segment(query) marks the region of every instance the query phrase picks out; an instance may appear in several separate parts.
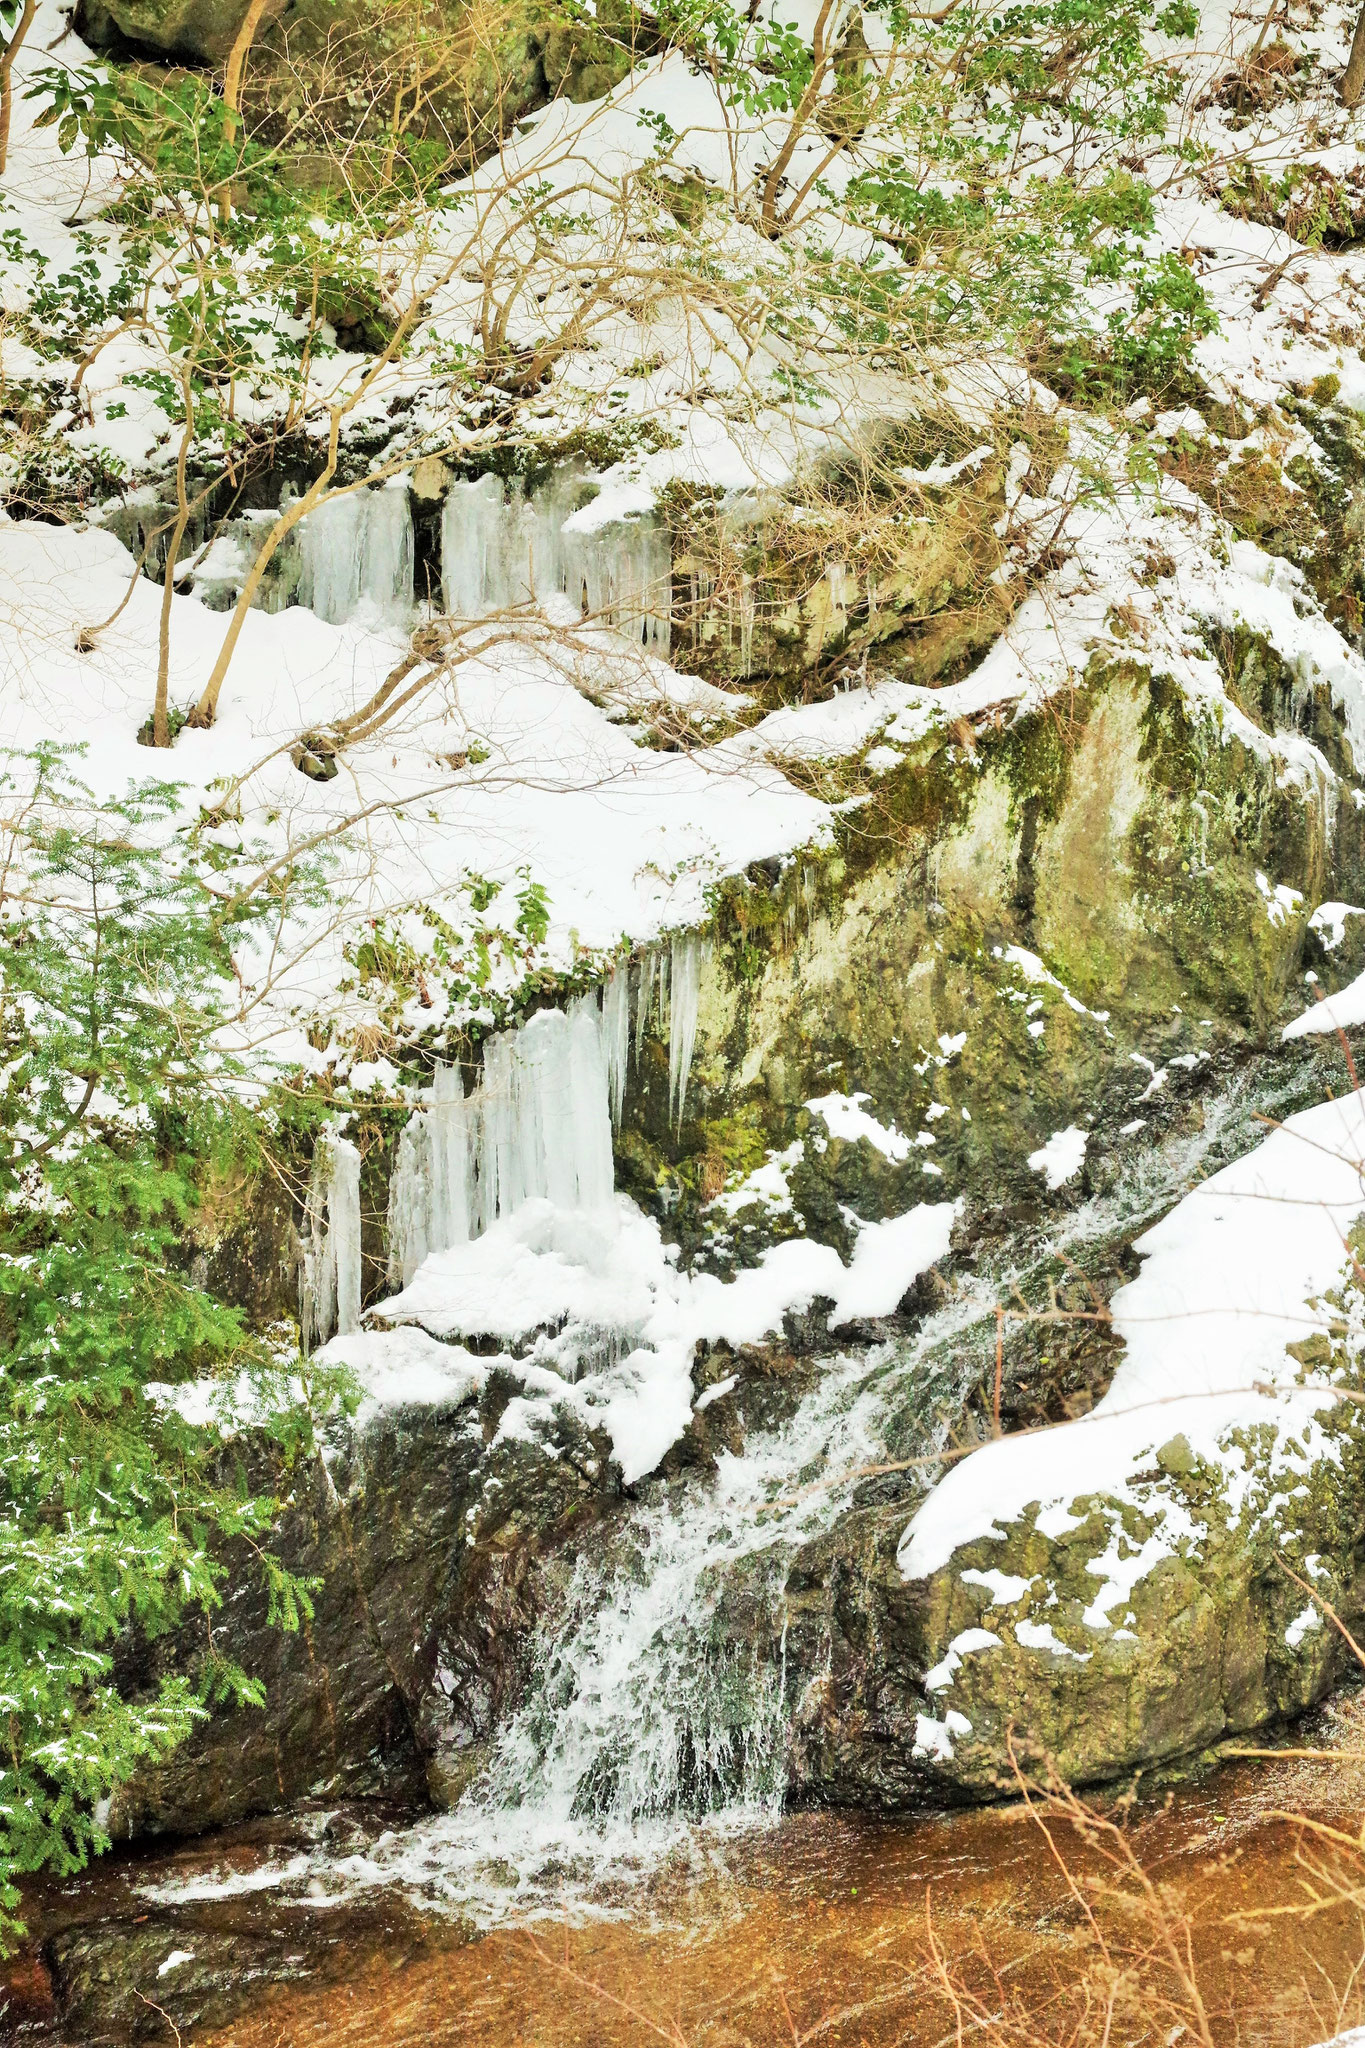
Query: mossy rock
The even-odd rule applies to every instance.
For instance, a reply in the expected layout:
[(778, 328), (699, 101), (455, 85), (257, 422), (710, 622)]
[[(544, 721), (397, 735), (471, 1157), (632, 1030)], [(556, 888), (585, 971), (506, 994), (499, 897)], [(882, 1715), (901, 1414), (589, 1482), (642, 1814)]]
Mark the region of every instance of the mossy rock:
[[(1135, 666), (1098, 667), (1068, 701), (1049, 704), (1000, 730), (936, 730), (906, 748), (901, 766), (857, 784), (864, 801), (844, 817), (836, 845), (776, 869), (759, 868), (717, 887), (703, 972), (695, 1059), (681, 1131), (670, 1122), (666, 1048), (647, 1039), (629, 1094), (618, 1162), (622, 1183), (649, 1205), (664, 1199), (686, 1243), (716, 1236), (714, 1201), (771, 1153), (803, 1148), (789, 1178), (795, 1210), (783, 1219), (739, 1218), (733, 1251), (743, 1261), (777, 1233), (804, 1226), (843, 1244), (845, 1208), (868, 1220), (948, 1195), (1037, 1194), (1025, 1157), (1057, 1130), (1116, 1111), (1136, 1094), (1134, 1059), (1202, 1061), (1219, 1045), (1268, 1043), (1302, 969), (1309, 911), (1326, 895), (1351, 896), (1364, 879), (1356, 814), (1324, 788), (1282, 782), (1278, 759), (1227, 732), (1215, 712), (1193, 715), (1175, 684)], [(866, 1111), (902, 1140), (887, 1151), (830, 1137), (805, 1105), (831, 1093), (863, 1096)]]
[[(197, 63), (220, 64), (226, 59), (247, 15), (249, 0), (85, 0), (77, 16), (78, 32), (98, 47), (120, 40), (165, 55)], [(267, 9), (267, 21), (284, 12), (290, 0), (277, 0)]]
[[(1238, 1434), (1246, 1465), (1232, 1506), (1224, 1476), (1174, 1438), (1132, 1482), (1123, 1501), (1101, 1495), (1072, 1499), (1065, 1533), (1045, 1533), (1036, 1504), (989, 1538), (967, 1543), (927, 1579), (905, 1582), (874, 1519), (867, 1517), (866, 1572), (858, 1598), (846, 1598), (826, 1682), (808, 1692), (797, 1736), (798, 1778), (807, 1794), (888, 1806), (1007, 1794), (1023, 1776), (1055, 1774), (1075, 1786), (1101, 1782), (1171, 1763), (1300, 1712), (1326, 1696), (1344, 1662), (1344, 1645), (1281, 1563), (1283, 1557), (1353, 1627), (1365, 1608), (1365, 1554), (1358, 1518), (1365, 1459), (1358, 1408), (1346, 1402), (1325, 1421), (1333, 1452), (1285, 1475), (1272, 1428)], [(1135, 1556), (1153, 1538), (1166, 1551), (1096, 1623), (1093, 1607), (1107, 1574), (1100, 1560)], [(845, 1570), (857, 1546), (846, 1531), (838, 1551)]]

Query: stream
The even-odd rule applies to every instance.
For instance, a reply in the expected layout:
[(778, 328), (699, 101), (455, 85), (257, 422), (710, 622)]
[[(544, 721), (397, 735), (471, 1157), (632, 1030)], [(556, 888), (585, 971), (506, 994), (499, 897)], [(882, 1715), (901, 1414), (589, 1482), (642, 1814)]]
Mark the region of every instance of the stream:
[[(922, 1457), (927, 1465), (892, 1503), (907, 1520), (981, 1366), (1000, 1287), (1066, 1248), (1126, 1241), (1212, 1167), (1244, 1150), (1279, 1089), (1253, 1074), (1233, 1077), (1146, 1155), (1029, 1243), (964, 1275), (910, 1335), (830, 1355), (794, 1408), (712, 1469), (654, 1486), (604, 1544), (582, 1550), (564, 1603), (541, 1629), (530, 1686), (472, 1787), (450, 1812), (416, 1818), (367, 1806), (319, 1806), (175, 1845), (148, 1843), (112, 1855), (79, 1878), (35, 1887), (26, 1903), (31, 1941), (10, 1966), (0, 2039), (86, 2043), (173, 2040), (278, 2048), (315, 2039), (488, 2044), (626, 2043), (938, 2043), (955, 2037), (954, 1996), (1022, 2002), (1050, 2025), (1095, 1965), (1095, 1927), (1066, 1867), (1096, 1850), (1063, 1814), (1050, 1831), (1019, 1807), (897, 1819), (784, 1810), (786, 1745), (794, 1705), (785, 1662), (784, 1585), (796, 1552), (831, 1524), (878, 1461)], [(1289, 1758), (1237, 1763), (1146, 1795), (1125, 1818), (1142, 1860), (1187, 1899), (1209, 2003), (1236, 2014), (1238, 2040), (1305, 2048), (1353, 2016), (1365, 1936), (1355, 1899), (1365, 1875), (1347, 1870), (1331, 1903), (1304, 1920), (1228, 1930), (1240, 1909), (1302, 1899), (1301, 1828), (1275, 1815), (1302, 1813), (1355, 1837), (1365, 1816), (1362, 1764)], [(1317, 1715), (1313, 1743), (1361, 1751), (1352, 1697)], [(1175, 2048), (1176, 2020), (1149, 2035)]]
[[(569, 1913), (477, 1933), (466, 1919), (431, 1912), (395, 1885), (336, 1902), (250, 1887), (251, 1876), (276, 1861), (373, 1828), (373, 1818), (344, 1813), (250, 1826), (170, 1850), (113, 1857), (78, 1881), (33, 1897), (34, 1944), (10, 1970), (8, 2023), (15, 2042), (193, 2041), (205, 2048), (288, 2048), (307, 2043), (461, 2044), (462, 2048), (610, 2048), (662, 2039), (680, 2048), (769, 2048), (811, 2041), (834, 2048), (929, 2048), (956, 2039), (954, 2010), (940, 1977), (1029, 2017), (1042, 2041), (1066, 2040), (1066, 2010), (1095, 1961), (1094, 1942), (1061, 1861), (1080, 1872), (1096, 1867), (1073, 1829), (1015, 1805), (890, 1823), (827, 1813), (788, 1814), (760, 1833), (700, 1832), (642, 1883), (605, 1888), (594, 1916)], [(1304, 1904), (1316, 1823), (1355, 1836), (1365, 1815), (1365, 1771), (1359, 1761), (1319, 1762), (1286, 1757), (1280, 1762), (1239, 1762), (1145, 1799), (1124, 1816), (1127, 1834), (1188, 1935), (1213, 2041), (1248, 2048), (1301, 2048), (1361, 2019), (1365, 1921), (1355, 1899), (1334, 1897), (1311, 1915), (1276, 1916)], [(1360, 1714), (1347, 1698), (1293, 1739), (1358, 1749)], [(232, 1870), (243, 1882), (234, 1893), (192, 1900), (195, 1879)], [(1175, 2030), (1153, 2008), (1150, 2028), (1120, 2038), (1165, 2043)], [(143, 2003), (121, 1991), (137, 1958), (147, 1958)], [(53, 2025), (53, 1962), (69, 2003), (64, 2027)], [(1342, 1885), (1360, 1884), (1361, 1863), (1345, 1858)], [(154, 1903), (178, 1889), (175, 1907)]]

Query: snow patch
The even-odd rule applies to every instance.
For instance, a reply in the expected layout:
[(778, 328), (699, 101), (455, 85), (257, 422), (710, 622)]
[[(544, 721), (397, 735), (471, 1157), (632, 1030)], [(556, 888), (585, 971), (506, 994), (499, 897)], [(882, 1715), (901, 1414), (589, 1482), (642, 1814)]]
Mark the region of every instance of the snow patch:
[(1071, 1126), (1053, 1134), (1042, 1147), (1028, 1156), (1028, 1164), (1032, 1170), (1044, 1174), (1048, 1191), (1056, 1191), (1076, 1177), (1083, 1167), (1089, 1134), (1081, 1127)]

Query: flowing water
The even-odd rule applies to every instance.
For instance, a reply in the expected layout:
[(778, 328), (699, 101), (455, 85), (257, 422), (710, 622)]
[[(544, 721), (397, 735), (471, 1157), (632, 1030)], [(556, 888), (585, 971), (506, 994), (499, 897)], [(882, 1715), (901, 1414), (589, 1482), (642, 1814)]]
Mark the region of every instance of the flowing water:
[[(1133, 1882), (1120, 1903), (1099, 1857), (1065, 1821), (1042, 1828), (1017, 1806), (891, 1822), (825, 1813), (790, 1814), (761, 1832), (723, 1839), (621, 1891), (611, 1915), (507, 1926), (480, 1934), (390, 1888), (343, 1901), (252, 1887), (254, 1873), (324, 1833), (344, 1841), (355, 1817), (343, 1813), (237, 1829), (229, 1837), (111, 1858), (87, 1877), (30, 1900), (36, 1942), (0, 1980), (0, 2037), (44, 2048), (133, 2040), (209, 2048), (645, 2048), (952, 2048), (980, 2040), (1001, 2048), (1184, 2048), (1202, 2037)], [(1191, 1964), (1212, 2048), (1304, 2048), (1365, 2017), (1360, 1856), (1317, 1854), (1322, 1828), (1357, 1837), (1365, 1811), (1361, 1713), (1349, 1699), (1296, 1732), (1296, 1742), (1342, 1748), (1341, 1760), (1232, 1764), (1126, 1810), (1100, 1804), (1100, 1818), (1117, 1818)], [(240, 1881), (233, 1895), (188, 1899), (194, 1874), (231, 1867)], [(1107, 2030), (1104, 2004), (1126, 1973), (1130, 1989)], [(66, 2023), (53, 2025), (53, 1976), (66, 1994)], [(180, 1904), (157, 1901), (179, 1878)]]
[[(713, 1471), (654, 1485), (621, 1526), (581, 1552), (566, 1598), (535, 1644), (531, 1685), (477, 1781), (453, 1811), (413, 1822), (331, 1811), (203, 1843), (162, 1861), (128, 1858), (117, 1881), (136, 1907), (133, 1924), (175, 1930), (178, 1947), (195, 1954), (193, 1930), (274, 1928), (266, 1977), (331, 1981), (339, 1941), (365, 1980), (344, 1993), (374, 2020), (379, 1983), (363, 1956), (423, 1958), (400, 2030), (345, 2038), (421, 2039), (456, 1994), (484, 2015), (474, 2027), (431, 2037), (489, 2043), (642, 2040), (660, 2032), (655, 2017), (613, 2034), (606, 2023), (639, 1975), (657, 2003), (675, 1968), (692, 1984), (698, 2018), (675, 2042), (792, 2040), (769, 2012), (748, 2031), (707, 2031), (707, 1999), (720, 2010), (756, 1927), (794, 1984), (802, 1975), (811, 1893), (789, 1883), (786, 1858), (806, 1859), (845, 1933), (871, 1890), (881, 1901), (867, 1954), (838, 1982), (861, 1985), (859, 2012), (880, 2012), (867, 1959), (911, 1934), (885, 1872), (897, 1868), (912, 1891), (929, 1877), (987, 1910), (992, 1893), (979, 1858), (1024, 1838), (997, 1818), (907, 1823), (895, 1828), (782, 1814), (793, 1700), (785, 1656), (784, 1587), (795, 1552), (838, 1518), (870, 1465), (937, 1454), (994, 1337), (993, 1303), (1012, 1280), (1027, 1289), (1056, 1252), (1130, 1238), (1206, 1172), (1255, 1142), (1257, 1112), (1281, 1106), (1269, 1069), (1236, 1079), (1141, 1158), (1113, 1170), (1090, 1201), (978, 1262), (908, 1337), (825, 1356), (786, 1420), (719, 1458)], [(296, 1989), (271, 2048), (336, 2026), (336, 1999)], [(609, 998), (604, 1031), (596, 1014), (540, 1027), (567, 1055), (575, 1024), (621, 1057), (623, 1003)], [(318, 1241), (346, 1240), (351, 1162), (336, 1152), (325, 1170), (342, 1206)], [(587, 1941), (602, 1979), (544, 1956), (548, 1923), (563, 1923), (570, 1961)], [(921, 2039), (868, 2018), (861, 2032), (826, 2028), (819, 2037), (850, 2043)], [(476, 1959), (487, 1949), (511, 1975), (495, 1995)], [(934, 1468), (902, 1477), (906, 1520)], [(603, 1051), (603, 1122), (615, 1076)], [(245, 2021), (228, 2037), (246, 2048), (258, 2038)], [(1042, 1867), (1032, 1836), (1025, 1861), (1034, 1881)], [(78, 1885), (45, 1910), (69, 1913)], [(586, 2018), (569, 2026), (570, 1990)], [(421, 1119), (439, 1117), (443, 1090)]]
[[(1271, 1090), (1245, 1077), (1207, 1101), (1196, 1121), (1115, 1175), (1101, 1192), (980, 1272), (960, 1278), (947, 1301), (905, 1339), (824, 1357), (814, 1384), (779, 1428), (750, 1435), (741, 1454), (722, 1453), (713, 1472), (657, 1485), (609, 1541), (581, 1553), (567, 1597), (534, 1646), (530, 1691), (498, 1736), (488, 1767), (453, 1811), (353, 1841), (341, 1855), (329, 1841), (253, 1870), (251, 1887), (339, 1901), (395, 1890), (429, 1910), (462, 1915), (483, 1927), (554, 1913), (616, 1911), (624, 1884), (672, 1863), (704, 1862), (717, 1841), (772, 1824), (782, 1808), (792, 1699), (784, 1652), (784, 1588), (793, 1556), (843, 1512), (861, 1475), (888, 1457), (926, 1462), (903, 1479), (905, 1520), (934, 1474), (933, 1460), (994, 1342), (993, 1304), (1013, 1281), (1023, 1285), (1056, 1253), (1131, 1235), (1180, 1196), (1199, 1173), (1246, 1149)], [(161, 1905), (213, 1898), (220, 1878), (204, 1871), (157, 1893)], [(588, 998), (579, 1017), (541, 1026), (548, 1045), (597, 1023)]]
[[(582, 1551), (564, 1603), (535, 1640), (529, 1695), (503, 1728), (478, 1783), (445, 1815), (357, 1840), (340, 1856), (329, 1842), (253, 1871), (252, 1887), (274, 1886), (281, 1897), (351, 1898), (396, 1889), (435, 1912), (462, 1914), (483, 1926), (550, 1913), (602, 1911), (623, 1885), (675, 1860), (705, 1859), (715, 1841), (774, 1823), (786, 1791), (786, 1743), (794, 1706), (784, 1654), (784, 1586), (796, 1550), (835, 1522), (867, 1468), (889, 1458), (926, 1461), (905, 1479), (905, 1521), (933, 1475), (933, 1460), (995, 1340), (994, 1301), (1062, 1251), (1075, 1255), (1096, 1241), (1128, 1240), (1204, 1172), (1246, 1148), (1276, 1090), (1245, 1074), (1206, 1101), (1195, 1120), (1116, 1172), (1100, 1193), (967, 1277), (909, 1338), (828, 1356), (789, 1420), (721, 1455), (712, 1473), (656, 1486), (603, 1547)], [(524, 1074), (515, 1086), (482, 1080), (506, 1133), (481, 1137), (474, 1150), (543, 1157), (548, 1119), (541, 1098), (583, 1039), (597, 1055), (598, 1123), (606, 1130), (610, 1084), (595, 998), (583, 997), (572, 1014), (550, 1013), (506, 1038), (498, 1062)], [(157, 1892), (163, 1906), (214, 1896), (217, 1877), (201, 1871), (190, 1887)], [(441, 1100), (408, 1127), (434, 1128)], [(582, 1140), (567, 1129), (564, 1157)]]

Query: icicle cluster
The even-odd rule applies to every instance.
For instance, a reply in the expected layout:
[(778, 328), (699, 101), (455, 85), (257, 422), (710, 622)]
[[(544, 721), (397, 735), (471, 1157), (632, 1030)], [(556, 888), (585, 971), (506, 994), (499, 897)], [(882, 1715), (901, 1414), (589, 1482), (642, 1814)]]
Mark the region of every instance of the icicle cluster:
[(528, 495), (516, 480), (507, 484), (494, 474), (452, 486), (443, 509), (442, 551), (445, 606), (452, 615), (469, 619), (557, 594), (566, 595), (582, 617), (612, 626), (623, 636), (655, 653), (666, 653), (670, 640), (671, 544), (667, 528), (655, 517), (631, 517), (582, 532), (568, 522), (592, 500), (593, 486), (578, 469), (566, 467)]
[[(428, 1254), (467, 1242), (533, 1198), (545, 1198), (564, 1210), (605, 1206), (614, 1192), (612, 1126), (620, 1123), (630, 1054), (631, 1024), (630, 965), (616, 970), (601, 994), (579, 997), (564, 1011), (543, 1011), (518, 1030), (498, 1034), (486, 1041), (482, 1070), (467, 1096), (458, 1066), (437, 1065), (430, 1106), (413, 1113), (400, 1134), (390, 1188), (388, 1220), (390, 1285), (407, 1286)], [(647, 952), (636, 971), (636, 1053), (653, 1018), (668, 1032), (670, 1114), (681, 1124), (697, 1029), (702, 942), (689, 933), (674, 940), (668, 953)]]
[(480, 1078), (467, 1097), (458, 1066), (437, 1066), (431, 1106), (410, 1118), (399, 1139), (389, 1205), (390, 1283), (405, 1286), (430, 1251), (449, 1248), (480, 1235), (497, 1216), (512, 1213), (530, 1199), (543, 1196), (563, 1208), (590, 1208), (610, 1202), (614, 1187), (611, 1134), (612, 1066), (597, 997), (588, 994), (561, 1011), (542, 1011), (519, 1030), (498, 1034), (487, 1042)]
[(706, 943), (690, 932), (674, 937), (668, 954), (651, 950), (642, 957), (638, 973), (635, 1021), (635, 1053), (637, 1059), (652, 1021), (661, 1033), (667, 1029), (669, 1048), (669, 1112), (676, 1129), (681, 1126), (697, 1033), (701, 968)]
[(401, 616), (411, 609), (414, 598), (414, 538), (409, 493), (403, 486), (361, 490), (325, 501), (305, 518), (300, 526), (298, 600), (330, 624), (343, 624), (363, 611), (380, 619)]
[(361, 1298), (360, 1156), (351, 1141), (326, 1133), (316, 1147), (302, 1233), (303, 1251), (300, 1278), (300, 1324), (303, 1349), (307, 1353), (334, 1333), (347, 1334), (360, 1326)]

